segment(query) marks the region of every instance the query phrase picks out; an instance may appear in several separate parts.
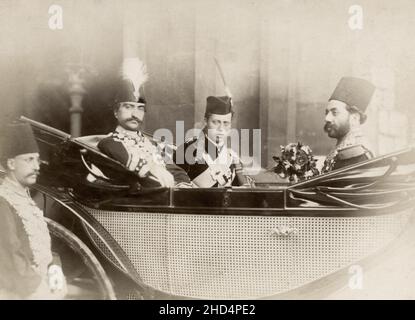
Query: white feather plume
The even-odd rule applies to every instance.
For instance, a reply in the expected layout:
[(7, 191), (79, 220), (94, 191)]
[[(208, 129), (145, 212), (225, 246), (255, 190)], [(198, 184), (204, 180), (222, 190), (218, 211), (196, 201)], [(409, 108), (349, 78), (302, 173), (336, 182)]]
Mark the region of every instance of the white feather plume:
[(231, 106), (233, 106), (232, 99), (232, 95), (230, 90), (228, 86), (227, 85), (224, 75), (223, 71), (216, 57), (214, 57), (214, 59), (217, 69), (222, 80), (224, 85), (224, 89), (226, 96), (228, 96), (230, 98), (230, 102)]
[(129, 80), (133, 83), (134, 89), (134, 94), (137, 99), (139, 98), (139, 90), (142, 85), (147, 81), (148, 75), (145, 64), (137, 57), (132, 58), (125, 58), (122, 65), (122, 77)]

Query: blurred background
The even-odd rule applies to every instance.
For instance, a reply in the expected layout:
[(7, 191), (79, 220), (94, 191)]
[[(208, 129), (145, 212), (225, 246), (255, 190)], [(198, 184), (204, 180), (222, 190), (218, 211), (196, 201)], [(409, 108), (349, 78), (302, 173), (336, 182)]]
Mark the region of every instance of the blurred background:
[[(149, 107), (145, 122), (146, 131), (153, 132), (160, 127), (175, 131), (177, 120), (184, 121), (186, 131), (202, 122), (207, 95), (225, 95), (222, 81), (216, 69), (213, 56), (219, 60), (233, 96), (236, 110), (233, 127), (262, 130), (261, 162), (264, 167), (270, 165), (272, 155), (280, 153), (280, 145), (298, 141), (310, 145), (316, 155), (326, 155), (335, 143), (323, 133), (324, 111), (327, 101), (342, 75), (362, 77), (373, 82), (378, 89), (368, 109), (368, 120), (364, 128), (377, 153), (384, 154), (415, 142), (415, 109), (412, 105), (415, 95), (415, 42), (412, 38), (415, 27), (415, 2), (408, 0), (353, 0), (298, 1), (278, 0), (150, 0), (123, 1), (107, 0), (1, 0), (0, 5), (0, 69), (1, 125), (23, 115), (75, 135), (104, 134), (110, 132), (115, 126), (111, 103), (115, 83), (123, 58), (139, 56), (147, 65), (149, 76), (145, 91)], [(353, 14), (348, 11), (352, 5), (360, 5), (363, 11), (363, 29), (350, 28), (349, 21)], [(54, 4), (62, 7), (62, 28), (50, 28), (49, 21), (56, 11), (49, 11)], [(77, 123), (71, 126), (71, 114)]]

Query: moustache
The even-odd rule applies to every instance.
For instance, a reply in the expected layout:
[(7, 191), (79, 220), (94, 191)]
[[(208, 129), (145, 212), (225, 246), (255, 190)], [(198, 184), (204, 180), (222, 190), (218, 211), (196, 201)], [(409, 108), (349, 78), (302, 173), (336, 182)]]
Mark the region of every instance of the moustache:
[(326, 133), (327, 131), (328, 133), (329, 129), (334, 128), (334, 125), (330, 123), (325, 123), (324, 128), (323, 128)]
[(40, 172), (38, 171), (34, 171), (36, 172), (33, 172), (27, 175), (26, 177), (30, 177), (35, 176), (35, 177), (39, 176)]
[(132, 118), (129, 118), (125, 121), (136, 121), (141, 124), (143, 122), (141, 120), (135, 117), (130, 117)]

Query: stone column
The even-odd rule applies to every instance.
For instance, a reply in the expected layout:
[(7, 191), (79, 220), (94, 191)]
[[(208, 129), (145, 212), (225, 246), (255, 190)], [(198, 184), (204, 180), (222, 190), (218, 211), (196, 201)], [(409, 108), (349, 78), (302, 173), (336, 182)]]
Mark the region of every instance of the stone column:
[(70, 114), (70, 133), (72, 137), (77, 137), (81, 136), (82, 132), (81, 130), (82, 126), (82, 112), (83, 114), (82, 101), (84, 96), (86, 92), (84, 85), (85, 82), (84, 75), (86, 71), (84, 67), (80, 66), (76, 66), (68, 69), (69, 79), (69, 93), (71, 101), (71, 106), (69, 110)]

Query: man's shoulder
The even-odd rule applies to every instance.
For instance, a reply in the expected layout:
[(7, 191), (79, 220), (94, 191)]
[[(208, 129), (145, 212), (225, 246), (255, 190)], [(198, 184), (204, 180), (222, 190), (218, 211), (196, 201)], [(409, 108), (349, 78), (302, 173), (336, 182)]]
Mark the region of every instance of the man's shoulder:
[(360, 145), (354, 145), (342, 148), (337, 150), (337, 154), (334, 160), (333, 169), (337, 169), (342, 168), (346, 166), (356, 164), (373, 158), (371, 151), (364, 146), (359, 144)]
[[(5, 219), (13, 219), (15, 215), (15, 210), (11, 203), (0, 193), (0, 216), (3, 223), (5, 223)], [(0, 187), (0, 192), (1, 190), (1, 185)]]
[(97, 147), (100, 151), (101, 152), (123, 163), (127, 161), (129, 157), (126, 149), (121, 140), (117, 139), (114, 135), (113, 133), (110, 133), (98, 143)]
[(183, 143), (184, 144), (179, 145), (177, 149), (174, 153), (174, 162), (179, 166), (183, 164), (187, 165), (188, 164), (194, 164), (194, 162), (197, 156), (198, 137), (192, 137), (188, 139)]
[(104, 138), (99, 141), (98, 145), (97, 145), (99, 149), (100, 149), (105, 146), (109, 144), (113, 144), (114, 142), (118, 142), (117, 139), (117, 138), (114, 132), (110, 132), (112, 133), (107, 134)]
[(8, 185), (8, 183), (4, 182), (5, 183), (1, 182), (0, 185), (0, 205), (4, 205), (9, 204), (9, 201), (6, 199), (13, 193), (9, 192), (11, 191)]
[(198, 139), (198, 137), (192, 137), (188, 139), (187, 139), (184, 143), (178, 146), (178, 150), (187, 150), (189, 148), (196, 148)]
[(368, 159), (372, 158), (373, 156), (372, 152), (366, 147), (362, 144), (355, 144), (357, 145), (353, 145), (338, 149), (337, 154), (337, 158), (340, 160), (348, 160), (350, 159), (366, 157)]
[(1, 193), (2, 187), (1, 185), (0, 188), (0, 208), (10, 207), (10, 205), (9, 201), (5, 200), (7, 199), (3, 197)]
[(196, 145), (196, 144), (198, 140), (198, 136), (195, 136), (190, 138), (185, 141), (184, 146), (189, 147), (187, 146), (195, 145)]

